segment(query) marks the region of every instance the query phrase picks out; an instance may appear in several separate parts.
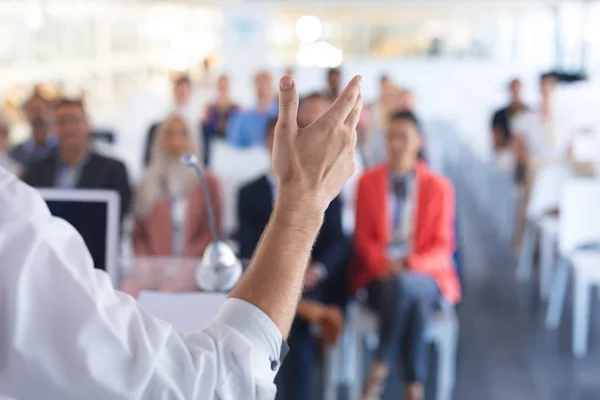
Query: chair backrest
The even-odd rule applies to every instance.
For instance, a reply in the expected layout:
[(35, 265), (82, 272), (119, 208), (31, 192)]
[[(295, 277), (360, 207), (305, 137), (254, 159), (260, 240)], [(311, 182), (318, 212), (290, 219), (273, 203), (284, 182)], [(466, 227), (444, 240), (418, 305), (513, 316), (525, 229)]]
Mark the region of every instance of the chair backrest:
[(270, 166), (270, 157), (266, 149), (257, 147), (242, 150), (234, 148), (225, 142), (218, 141), (214, 141), (212, 145), (211, 164), (212, 171), (219, 179), (222, 185), (224, 203), (222, 221), (223, 232), (227, 234), (231, 234), (238, 224), (237, 217), (237, 195), (238, 191), (243, 185), (252, 180), (257, 178), (268, 171)]
[(559, 239), (559, 247), (561, 254), (568, 255), (582, 246), (600, 242), (600, 181), (593, 179), (581, 179), (573, 179), (564, 184), (562, 191), (562, 196), (560, 206)]
[(142, 307), (155, 316), (171, 324), (178, 333), (191, 333), (200, 331), (215, 317), (227, 298), (227, 294), (217, 293), (189, 292), (185, 293), (173, 293), (150, 291), (143, 291), (140, 295), (138, 301)]
[(527, 216), (531, 219), (536, 219), (542, 216), (547, 212), (555, 208), (559, 208), (563, 184), (573, 177), (573, 170), (567, 165), (549, 165), (540, 168), (535, 177), (527, 209)]

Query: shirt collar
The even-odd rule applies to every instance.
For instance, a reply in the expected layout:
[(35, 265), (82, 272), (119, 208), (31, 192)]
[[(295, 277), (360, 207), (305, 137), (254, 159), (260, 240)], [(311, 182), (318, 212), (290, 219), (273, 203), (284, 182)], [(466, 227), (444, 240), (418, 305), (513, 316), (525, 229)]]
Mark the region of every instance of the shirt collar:
[(415, 179), (415, 172), (413, 168), (402, 176), (397, 176), (390, 172), (390, 189), (393, 194), (396, 195), (400, 194), (401, 197), (406, 197), (407, 190)]
[(76, 164), (72, 166), (66, 165), (63, 161), (58, 152), (56, 153), (57, 163), (61, 169), (64, 168), (66, 169), (79, 170), (82, 168), (86, 165), (90, 158), (91, 152), (89, 152)]

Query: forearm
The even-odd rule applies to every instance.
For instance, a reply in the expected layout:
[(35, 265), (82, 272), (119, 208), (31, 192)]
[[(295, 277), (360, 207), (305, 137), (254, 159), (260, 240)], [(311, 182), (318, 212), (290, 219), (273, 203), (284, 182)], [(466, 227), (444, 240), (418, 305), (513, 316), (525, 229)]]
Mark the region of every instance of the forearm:
[(284, 337), (288, 335), (302, 291), (302, 285), (312, 246), (323, 220), (324, 211), (323, 207), (313, 205), (312, 200), (305, 201), (299, 197), (293, 200), (282, 200), (277, 202), (271, 220), (264, 232), (247, 272), (241, 282), (235, 287), (230, 296), (244, 300), (256, 306), (268, 315), (278, 327)]

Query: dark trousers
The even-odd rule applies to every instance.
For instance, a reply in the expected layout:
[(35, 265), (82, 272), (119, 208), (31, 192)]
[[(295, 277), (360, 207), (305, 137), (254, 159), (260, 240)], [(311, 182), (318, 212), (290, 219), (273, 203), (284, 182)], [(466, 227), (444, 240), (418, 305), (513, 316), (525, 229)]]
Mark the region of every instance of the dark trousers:
[(315, 338), (311, 335), (310, 324), (300, 318), (296, 318), (293, 323), (290, 335), (288, 339), (288, 343), (290, 350), (276, 377), (275, 381), (278, 391), (276, 400), (310, 400), (312, 371), (315, 360)]
[(431, 315), (439, 305), (441, 295), (436, 283), (431, 277), (425, 275), (406, 272), (394, 276), (384, 281), (373, 282), (367, 288), (369, 305), (379, 315), (380, 325), (380, 343), (376, 355), (376, 359), (389, 365), (395, 360), (399, 363), (400, 368), (404, 375), (405, 382), (410, 383), (420, 382), (424, 383), (426, 375), (427, 347), (425, 339), (425, 332), (428, 321)]

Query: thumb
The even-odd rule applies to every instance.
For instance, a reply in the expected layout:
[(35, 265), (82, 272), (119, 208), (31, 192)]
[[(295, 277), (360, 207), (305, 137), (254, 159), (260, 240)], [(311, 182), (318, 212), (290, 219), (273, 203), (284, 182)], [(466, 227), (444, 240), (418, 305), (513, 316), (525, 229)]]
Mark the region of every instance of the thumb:
[(288, 76), (284, 76), (280, 81), (279, 106), (279, 115), (277, 125), (284, 127), (296, 126), (297, 122), (298, 104), (298, 96), (295, 84), (292, 78)]

